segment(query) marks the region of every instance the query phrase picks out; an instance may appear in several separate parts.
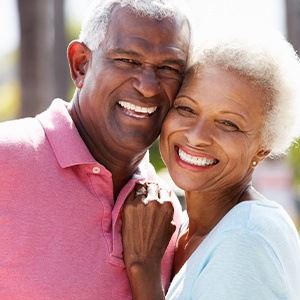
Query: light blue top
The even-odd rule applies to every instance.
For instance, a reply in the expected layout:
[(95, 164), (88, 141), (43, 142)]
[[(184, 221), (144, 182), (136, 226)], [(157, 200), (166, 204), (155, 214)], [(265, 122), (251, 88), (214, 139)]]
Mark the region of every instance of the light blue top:
[[(178, 299), (183, 300), (187, 299), (222, 300), (264, 300), (281, 299), (300, 300), (300, 246), (299, 237), (293, 222), (281, 206), (275, 202), (254, 200), (242, 202), (229, 211), (194, 252), (174, 278), (169, 289), (166, 299)], [(189, 221), (186, 214), (186, 223)]]

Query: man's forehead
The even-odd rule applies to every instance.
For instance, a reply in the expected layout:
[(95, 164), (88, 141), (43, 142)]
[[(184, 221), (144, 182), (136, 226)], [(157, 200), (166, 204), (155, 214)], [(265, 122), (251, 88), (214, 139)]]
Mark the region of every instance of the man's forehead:
[(171, 45), (178, 43), (185, 44), (189, 44), (190, 38), (190, 30), (189, 25), (186, 19), (178, 17), (179, 18), (166, 18), (162, 20), (150, 19), (150, 17), (138, 15), (127, 7), (121, 7), (119, 6), (115, 8), (108, 26), (106, 34), (110, 36), (110, 38), (115, 37), (126, 40), (129, 37), (140, 39), (146, 41), (150, 39), (153, 43)]

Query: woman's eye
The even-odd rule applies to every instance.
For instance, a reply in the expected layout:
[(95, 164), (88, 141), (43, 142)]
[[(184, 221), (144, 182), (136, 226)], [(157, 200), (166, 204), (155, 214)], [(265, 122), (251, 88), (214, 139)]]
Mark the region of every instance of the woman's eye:
[(190, 107), (184, 106), (178, 106), (174, 108), (181, 114), (185, 116), (192, 114), (194, 114), (194, 112)]
[(234, 123), (230, 121), (226, 120), (222, 121), (221, 120), (221, 124), (225, 125), (228, 130), (234, 131), (238, 131), (239, 129), (239, 127)]

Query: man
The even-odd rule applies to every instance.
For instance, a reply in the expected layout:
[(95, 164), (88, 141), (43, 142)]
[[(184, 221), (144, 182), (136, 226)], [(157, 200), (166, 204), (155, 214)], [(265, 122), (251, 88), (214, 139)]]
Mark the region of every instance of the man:
[[(179, 89), (188, 58), (190, 35), (190, 23), (180, 7), (168, 0), (154, 1), (111, 1), (96, 1), (84, 23), (79, 41), (73, 41), (67, 49), (71, 75), (77, 89), (71, 102), (67, 103), (59, 99), (54, 100), (49, 109), (36, 117), (6, 122), (0, 125), (0, 299), (131, 299), (131, 292), (122, 256), (121, 228), (122, 224), (120, 214), (124, 200), (138, 182), (156, 179), (156, 175), (148, 160), (147, 150), (160, 133), (161, 124)], [(165, 254), (162, 266), (164, 288), (169, 286), (176, 231)], [(174, 201), (175, 221), (179, 222), (179, 205)]]

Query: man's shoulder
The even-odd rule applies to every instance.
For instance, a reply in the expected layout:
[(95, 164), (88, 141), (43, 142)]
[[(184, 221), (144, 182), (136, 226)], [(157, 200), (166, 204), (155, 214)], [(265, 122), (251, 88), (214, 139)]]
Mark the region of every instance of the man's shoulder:
[(43, 140), (45, 140), (43, 130), (39, 122), (34, 118), (23, 118), (4, 122), (0, 123), (0, 165), (7, 164), (11, 162), (18, 163), (25, 162), (29, 163), (30, 158), (35, 156), (31, 154), (38, 149)]
[(19, 142), (23, 141), (28, 141), (28, 138), (33, 136), (37, 133), (36, 132), (40, 130), (40, 126), (35, 118), (21, 118), (23, 119), (18, 119), (7, 121), (0, 123), (0, 145), (14, 145)]
[(23, 118), (7, 121), (0, 123), (0, 152), (5, 152), (11, 149), (16, 150), (20, 150), (26, 148), (37, 148), (37, 146), (45, 141), (45, 129), (46, 125), (51, 128), (58, 127), (59, 120), (64, 118), (58, 116), (57, 111), (62, 110), (61, 106), (66, 110), (64, 102), (59, 99), (55, 99), (49, 108), (38, 115), (34, 117), (29, 117)]

